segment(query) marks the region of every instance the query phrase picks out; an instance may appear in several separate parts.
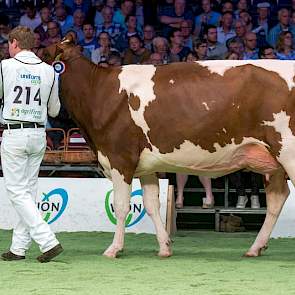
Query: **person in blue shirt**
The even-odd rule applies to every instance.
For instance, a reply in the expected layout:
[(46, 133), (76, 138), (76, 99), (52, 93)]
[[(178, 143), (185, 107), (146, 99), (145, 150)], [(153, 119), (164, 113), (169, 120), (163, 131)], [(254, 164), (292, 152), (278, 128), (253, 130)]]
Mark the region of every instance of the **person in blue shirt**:
[(295, 60), (295, 51), (293, 45), (293, 36), (291, 32), (287, 31), (284, 31), (280, 33), (276, 47), (277, 52), (276, 53), (277, 58), (281, 60)]
[(91, 53), (98, 47), (98, 43), (96, 38), (95, 37), (95, 32), (93, 24), (89, 22), (84, 22), (83, 27), (84, 38), (79, 43), (84, 49), (88, 49), (90, 52)]

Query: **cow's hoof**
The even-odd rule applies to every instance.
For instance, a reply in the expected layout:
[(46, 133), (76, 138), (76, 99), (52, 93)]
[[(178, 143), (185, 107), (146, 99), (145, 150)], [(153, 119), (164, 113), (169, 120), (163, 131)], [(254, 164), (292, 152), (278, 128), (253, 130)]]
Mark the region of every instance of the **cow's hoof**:
[(116, 248), (110, 247), (103, 253), (103, 256), (110, 258), (116, 258), (118, 253), (123, 251), (123, 249)]
[(263, 251), (267, 250), (268, 246), (269, 245), (265, 245), (265, 246), (256, 250), (251, 250), (251, 249), (244, 254), (243, 256), (246, 257), (257, 257), (261, 256)]
[(161, 250), (158, 252), (158, 256), (161, 258), (167, 258), (171, 256), (172, 256), (172, 250), (170, 249), (166, 250)]

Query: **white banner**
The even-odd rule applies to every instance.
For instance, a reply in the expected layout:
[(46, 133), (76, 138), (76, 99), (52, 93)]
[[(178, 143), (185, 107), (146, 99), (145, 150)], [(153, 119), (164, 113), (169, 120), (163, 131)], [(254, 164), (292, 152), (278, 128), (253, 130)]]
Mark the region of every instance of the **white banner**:
[[(98, 231), (114, 232), (115, 228), (116, 220), (113, 208), (113, 189), (112, 182), (107, 179), (93, 178), (39, 178), (37, 205), (44, 218), (55, 232)], [(152, 222), (145, 210), (143, 205), (141, 185), (138, 179), (134, 179), (132, 185), (132, 191), (130, 203), (130, 211), (126, 219), (126, 231), (137, 233), (156, 233)], [(0, 229), (12, 229), (17, 220), (15, 211), (7, 198), (2, 177), (0, 179)], [(168, 179), (160, 179), (160, 212), (163, 223), (166, 224), (167, 199), (168, 191)]]
[(290, 190), (290, 194), (284, 205), (280, 215), (277, 222), (271, 235), (271, 237), (275, 238), (282, 237), (295, 237), (295, 189), (291, 181), (288, 181), (288, 185)]

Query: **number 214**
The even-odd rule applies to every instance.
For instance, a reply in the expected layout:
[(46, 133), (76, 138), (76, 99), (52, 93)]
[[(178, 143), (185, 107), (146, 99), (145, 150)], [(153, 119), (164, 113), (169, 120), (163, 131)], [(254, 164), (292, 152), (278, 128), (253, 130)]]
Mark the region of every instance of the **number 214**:
[[(23, 92), (24, 91), (25, 91), (26, 97), (26, 101), (24, 102), (28, 105), (30, 104), (31, 94), (31, 87), (26, 87), (24, 88), (20, 86), (15, 86), (14, 88), (14, 92), (17, 92), (16, 98), (14, 99), (14, 103), (19, 104), (21, 104), (22, 103), (21, 96)], [(40, 107), (41, 105), (41, 99), (40, 92), (40, 88), (39, 88), (36, 93), (33, 99), (33, 101), (39, 102), (38, 103)]]

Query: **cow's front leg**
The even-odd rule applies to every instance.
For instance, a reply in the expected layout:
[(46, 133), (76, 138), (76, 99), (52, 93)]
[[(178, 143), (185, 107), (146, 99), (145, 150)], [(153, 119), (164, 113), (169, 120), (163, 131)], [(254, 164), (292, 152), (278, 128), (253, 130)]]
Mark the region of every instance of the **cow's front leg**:
[(103, 255), (111, 258), (115, 258), (118, 252), (122, 250), (124, 245), (125, 223), (126, 217), (130, 210), (130, 201), (131, 185), (125, 182), (123, 176), (116, 170), (112, 168), (111, 175), (113, 184), (114, 192), (114, 209), (117, 221), (115, 235), (112, 243), (104, 253)]
[(143, 197), (144, 205), (147, 213), (151, 218), (154, 224), (156, 231), (157, 238), (160, 248), (158, 255), (161, 257), (168, 257), (172, 255), (172, 251), (170, 246), (171, 242), (169, 237), (166, 231), (160, 216), (159, 188), (158, 179), (155, 175), (150, 175), (146, 176), (141, 176), (140, 179), (141, 183), (144, 193)]
[(285, 173), (282, 169), (275, 174), (271, 176), (268, 184), (265, 189), (266, 193), (267, 209), (266, 217), (262, 227), (255, 241), (249, 250), (245, 254), (246, 257), (256, 257), (261, 255), (262, 250), (266, 248), (271, 233), (280, 213), (283, 206), (289, 194), (289, 189), (285, 177)]

